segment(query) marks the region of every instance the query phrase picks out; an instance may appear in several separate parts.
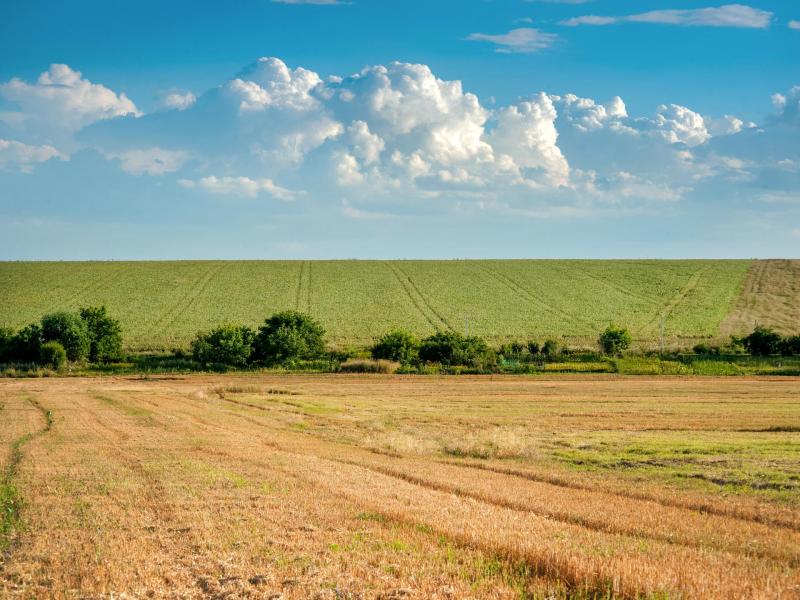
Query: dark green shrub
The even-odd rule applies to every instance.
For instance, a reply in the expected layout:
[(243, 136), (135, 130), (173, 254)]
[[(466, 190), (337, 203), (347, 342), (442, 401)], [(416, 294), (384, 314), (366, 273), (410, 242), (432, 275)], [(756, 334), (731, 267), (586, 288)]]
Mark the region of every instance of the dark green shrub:
[(692, 350), (695, 354), (707, 356), (715, 356), (720, 354), (720, 348), (717, 346), (712, 346), (705, 343), (701, 343), (694, 346)]
[(494, 355), (487, 345), (485, 341), (477, 337), (465, 337), (455, 332), (438, 332), (423, 340), (420, 347), (419, 356), (421, 361), (431, 363), (439, 363), (444, 365), (485, 366), (494, 362)]
[(70, 361), (80, 361), (88, 358), (90, 346), (90, 336), (86, 322), (76, 314), (65, 312), (58, 312), (42, 317), (42, 342), (57, 341), (63, 346)]
[(780, 349), (781, 337), (778, 333), (767, 327), (760, 326), (756, 326), (753, 332), (742, 340), (745, 348), (751, 355), (762, 356), (767, 356), (777, 354)]
[(558, 344), (555, 340), (551, 339), (547, 339), (544, 343), (541, 348), (541, 355), (548, 357), (553, 357), (557, 355), (559, 349)]
[(507, 359), (518, 359), (526, 348), (526, 346), (516, 341), (514, 341), (509, 343), (501, 345), (497, 353)]
[(385, 333), (371, 349), (371, 356), (375, 359), (381, 359), (399, 362), (405, 364), (409, 364), (414, 362), (418, 359), (419, 345), (419, 341), (411, 334), (407, 332), (398, 330)]
[(604, 354), (612, 356), (617, 356), (621, 355), (623, 351), (629, 348), (632, 341), (632, 337), (627, 329), (611, 324), (600, 335), (598, 339), (599, 346)]
[(12, 341), (11, 360), (13, 362), (32, 363), (39, 361), (42, 342), (42, 330), (40, 326), (36, 324), (31, 324), (24, 327), (16, 333)]
[(237, 367), (241, 367), (246, 365), (252, 353), (255, 336), (254, 332), (246, 326), (224, 325), (205, 333), (199, 333), (191, 343), (192, 358), (204, 367), (211, 364), (217, 364)]
[(122, 344), (122, 329), (118, 320), (112, 318), (107, 315), (105, 306), (98, 307), (86, 307), (80, 309), (80, 316), (86, 324), (88, 329), (90, 338), (89, 359), (93, 362), (99, 362), (103, 363), (117, 361), (123, 359)]
[(783, 356), (791, 356), (800, 355), (800, 335), (795, 335), (793, 336), (789, 336), (782, 339), (779, 346), (780, 352)]
[(0, 363), (7, 363), (13, 361), (13, 354), (15, 333), (14, 329), (3, 327), (0, 330)]
[(285, 311), (274, 315), (266, 320), (265, 324), (260, 328), (254, 342), (254, 359), (269, 364), (280, 364), (290, 360), (311, 360), (322, 356), (325, 350), (324, 339), (324, 328), (310, 316), (296, 311)]
[(529, 341), (527, 342), (527, 346), (528, 352), (532, 355), (536, 355), (540, 354), (541, 350), (541, 348), (538, 342), (534, 341)]
[(58, 341), (51, 341), (41, 344), (39, 362), (43, 365), (58, 370), (62, 370), (67, 361), (67, 355), (63, 346)]

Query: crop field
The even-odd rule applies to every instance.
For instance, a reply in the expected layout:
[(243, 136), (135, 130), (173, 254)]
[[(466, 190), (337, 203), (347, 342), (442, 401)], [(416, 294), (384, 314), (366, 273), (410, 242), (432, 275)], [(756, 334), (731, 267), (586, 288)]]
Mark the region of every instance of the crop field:
[(129, 350), (169, 350), (187, 345), (196, 332), (228, 321), (256, 326), (278, 310), (295, 309), (308, 312), (323, 323), (333, 344), (363, 346), (391, 328), (402, 327), (423, 336), (439, 329), (468, 330), (492, 342), (553, 337), (575, 345), (593, 345), (597, 334), (612, 321), (628, 326), (641, 348), (651, 349), (658, 345), (662, 316), (667, 344), (685, 347), (700, 339), (721, 339), (751, 331), (755, 323), (774, 326), (787, 333), (795, 333), (800, 312), (800, 261), (697, 261), (463, 260), (455, 261), (237, 261), (0, 263), (0, 325), (19, 327), (38, 319), (46, 312), (102, 303), (122, 321)]
[(454, 377), (230, 375), (159, 378), (78, 378), (0, 381), (0, 545), (0, 596), (11, 598), (311, 598), (326, 599), (565, 598), (742, 599), (797, 598), (800, 591), (800, 383), (797, 378)]

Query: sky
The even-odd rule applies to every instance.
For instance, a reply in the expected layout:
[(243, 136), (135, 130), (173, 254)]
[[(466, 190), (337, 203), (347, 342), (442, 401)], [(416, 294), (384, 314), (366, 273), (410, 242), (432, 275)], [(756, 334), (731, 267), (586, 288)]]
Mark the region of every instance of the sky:
[(451, 1), (337, 0), (143, 1), (126, 5), (93, 0), (27, 1), (0, 5), (0, 260), (500, 258), (707, 258), (800, 257), (800, 4), (789, 0), (730, 4), (683, 0), (469, 0)]

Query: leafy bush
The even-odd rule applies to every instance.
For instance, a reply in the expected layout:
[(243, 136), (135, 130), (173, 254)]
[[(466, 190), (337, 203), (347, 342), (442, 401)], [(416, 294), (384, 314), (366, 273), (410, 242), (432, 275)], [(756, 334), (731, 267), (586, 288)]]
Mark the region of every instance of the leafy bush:
[(701, 343), (694, 346), (692, 350), (695, 354), (707, 356), (716, 356), (720, 354), (720, 350), (719, 346), (712, 346), (705, 343)]
[(0, 330), (0, 363), (7, 363), (13, 361), (13, 356), (15, 332), (12, 328), (1, 327)]
[(399, 330), (395, 330), (384, 334), (372, 348), (371, 353), (372, 358), (396, 361), (405, 364), (410, 364), (418, 360), (419, 342), (412, 334)]
[(396, 372), (401, 366), (399, 362), (380, 359), (376, 360), (352, 359), (341, 364), (340, 371), (346, 373), (374, 373), (391, 374)]
[(118, 320), (112, 318), (107, 315), (105, 306), (80, 308), (80, 316), (86, 324), (88, 329), (90, 338), (89, 359), (93, 362), (106, 363), (121, 360), (123, 356), (122, 349), (122, 329)]
[(526, 346), (516, 341), (514, 341), (509, 343), (501, 345), (498, 350), (498, 354), (502, 355), (505, 359), (518, 359), (522, 354), (525, 349), (526, 351)]
[(269, 364), (278, 364), (297, 359), (304, 360), (314, 359), (323, 355), (325, 350), (324, 339), (324, 328), (310, 316), (296, 311), (285, 311), (274, 315), (266, 320), (265, 324), (260, 328), (254, 342), (254, 359)]
[(784, 356), (791, 356), (800, 355), (800, 335), (795, 335), (784, 338), (780, 343), (779, 347), (780, 353)]
[(751, 355), (762, 356), (767, 356), (776, 354), (780, 351), (781, 337), (778, 333), (767, 327), (757, 326), (751, 334), (742, 339), (745, 348)]
[(253, 351), (254, 333), (251, 329), (245, 326), (229, 325), (224, 325), (205, 333), (199, 333), (191, 343), (192, 357), (204, 367), (210, 364), (218, 364), (239, 367), (246, 365)]
[(555, 357), (558, 353), (558, 344), (555, 340), (551, 339), (547, 339), (542, 346), (541, 350), (541, 354), (546, 357)]
[(629, 348), (632, 341), (632, 337), (627, 329), (611, 324), (600, 334), (598, 341), (600, 347), (603, 353), (612, 356), (617, 356), (621, 355), (623, 351)]
[(51, 341), (41, 344), (39, 362), (43, 365), (53, 368), (55, 370), (62, 370), (67, 361), (67, 354), (62, 344), (56, 341)]
[(10, 359), (14, 362), (33, 363), (39, 361), (42, 342), (42, 330), (40, 326), (36, 324), (31, 324), (24, 327), (15, 334), (11, 344), (11, 352)]
[(485, 366), (493, 361), (494, 355), (483, 339), (474, 336), (465, 337), (455, 332), (438, 332), (423, 340), (419, 352), (419, 356), (422, 361), (430, 363), (439, 363), (443, 365)]
[(540, 353), (541, 349), (539, 343), (535, 341), (528, 341), (527, 346), (528, 352), (532, 355), (536, 355)]
[(70, 361), (81, 361), (88, 358), (91, 340), (86, 322), (76, 314), (65, 312), (58, 312), (42, 317), (42, 342), (57, 341), (63, 346)]

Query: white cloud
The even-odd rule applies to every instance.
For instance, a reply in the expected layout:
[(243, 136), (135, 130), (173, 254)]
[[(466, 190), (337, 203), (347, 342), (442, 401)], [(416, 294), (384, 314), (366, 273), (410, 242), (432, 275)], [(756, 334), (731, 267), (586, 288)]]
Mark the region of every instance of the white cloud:
[(535, 28), (516, 28), (504, 34), (499, 34), (471, 33), (466, 39), (470, 41), (485, 41), (497, 45), (496, 52), (503, 53), (533, 53), (552, 46), (558, 38), (556, 34), (544, 32)]
[(196, 181), (185, 179), (179, 180), (179, 184), (184, 187), (190, 189), (198, 188), (215, 195), (230, 195), (254, 198), (260, 195), (265, 194), (279, 200), (286, 201), (294, 200), (299, 193), (279, 186), (269, 178), (253, 179), (246, 177), (227, 177), (206, 176)]
[(789, 29), (800, 30), (800, 21), (796, 20), (793, 20), (789, 21), (788, 25)]
[(190, 91), (185, 92), (175, 91), (171, 91), (162, 96), (159, 102), (159, 106), (165, 109), (184, 110), (192, 106), (196, 101), (196, 96)]
[(683, 26), (703, 26), (749, 28), (769, 28), (773, 13), (741, 4), (730, 4), (717, 7), (713, 7), (694, 9), (678, 9), (658, 10), (623, 16), (606, 16), (588, 15), (571, 18), (560, 23), (568, 26), (591, 25), (600, 26), (623, 22), (653, 23)]
[(136, 175), (145, 174), (155, 176), (176, 171), (187, 161), (187, 154), (182, 151), (171, 151), (156, 147), (144, 149), (134, 149), (119, 153), (107, 153), (107, 157), (120, 160), (121, 168), (126, 172)]
[(57, 158), (61, 160), (68, 160), (68, 157), (49, 145), (37, 146), (27, 144), (12, 140), (0, 139), (0, 169), (17, 169), (23, 172), (28, 173), (32, 172), (34, 166), (39, 163), (45, 162), (53, 158)]
[(707, 129), (702, 115), (680, 105), (671, 104), (659, 106), (655, 117), (652, 123), (654, 133), (662, 137), (671, 144), (682, 143), (690, 147), (702, 144), (709, 140), (711, 136)]
[(573, 94), (567, 94), (562, 97), (558, 96), (550, 96), (560, 111), (562, 116), (577, 128), (583, 131), (596, 130), (608, 126), (613, 128), (623, 127), (622, 123), (628, 116), (625, 104), (621, 97), (617, 96), (613, 98), (606, 104), (598, 104), (592, 99), (579, 97)]
[(135, 105), (124, 93), (118, 94), (106, 87), (83, 78), (81, 73), (63, 64), (53, 64), (48, 71), (42, 73), (34, 84), (15, 78), (0, 85), (0, 96), (19, 105), (20, 110), (2, 114), (0, 118), (13, 129), (17, 130), (30, 139), (63, 145), (71, 142), (72, 133), (94, 122), (126, 115), (141, 115)]
[(524, 169), (538, 169), (543, 171), (545, 181), (554, 186), (566, 184), (569, 173), (569, 165), (557, 145), (558, 133), (555, 126), (556, 112), (552, 100), (542, 92), (535, 99), (500, 109), (496, 115), (497, 125), (488, 137), (495, 151), (509, 156), (514, 164)]

